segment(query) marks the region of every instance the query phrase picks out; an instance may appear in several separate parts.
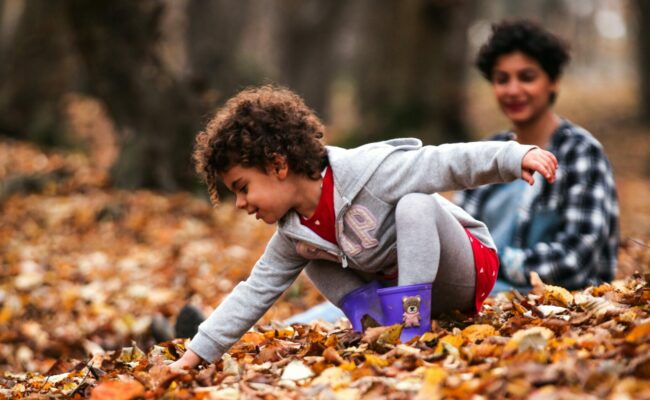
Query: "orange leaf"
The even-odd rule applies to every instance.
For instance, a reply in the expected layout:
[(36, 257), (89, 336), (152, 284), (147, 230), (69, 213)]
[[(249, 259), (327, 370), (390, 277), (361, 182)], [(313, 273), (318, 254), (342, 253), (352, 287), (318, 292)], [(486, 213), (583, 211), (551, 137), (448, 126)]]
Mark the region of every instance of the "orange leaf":
[(502, 352), (502, 347), (498, 345), (490, 343), (482, 343), (479, 345), (475, 345), (469, 349), (473, 358), (477, 358), (481, 359), (483, 358), (499, 356)]
[(140, 397), (144, 395), (144, 387), (138, 381), (133, 380), (129, 381), (113, 381), (103, 382), (93, 389), (91, 393), (91, 400), (129, 400), (135, 397)]
[(248, 344), (257, 346), (263, 343), (267, 340), (266, 336), (262, 333), (249, 331), (244, 334), (240, 340), (240, 341), (245, 343)]
[(626, 341), (631, 343), (638, 342), (648, 338), (650, 335), (650, 321), (642, 324), (635, 326), (629, 334), (625, 338)]

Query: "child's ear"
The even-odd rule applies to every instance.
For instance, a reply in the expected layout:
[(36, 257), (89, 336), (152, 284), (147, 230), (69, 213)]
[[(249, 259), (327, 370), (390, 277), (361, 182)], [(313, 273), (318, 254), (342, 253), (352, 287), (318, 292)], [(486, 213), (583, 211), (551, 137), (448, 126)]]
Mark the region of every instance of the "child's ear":
[(269, 167), (269, 172), (276, 175), (281, 179), (285, 179), (288, 173), (288, 164), (285, 157), (279, 154), (275, 154), (272, 164)]

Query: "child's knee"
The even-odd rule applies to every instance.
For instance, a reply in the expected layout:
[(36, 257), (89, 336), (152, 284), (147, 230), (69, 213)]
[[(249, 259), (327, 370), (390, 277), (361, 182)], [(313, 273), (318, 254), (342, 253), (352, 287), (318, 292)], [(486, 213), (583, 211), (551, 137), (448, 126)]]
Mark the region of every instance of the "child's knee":
[(398, 201), (395, 212), (395, 216), (397, 221), (417, 222), (422, 220), (423, 217), (430, 218), (434, 218), (439, 210), (440, 206), (434, 198), (430, 195), (419, 193), (411, 193), (404, 196)]

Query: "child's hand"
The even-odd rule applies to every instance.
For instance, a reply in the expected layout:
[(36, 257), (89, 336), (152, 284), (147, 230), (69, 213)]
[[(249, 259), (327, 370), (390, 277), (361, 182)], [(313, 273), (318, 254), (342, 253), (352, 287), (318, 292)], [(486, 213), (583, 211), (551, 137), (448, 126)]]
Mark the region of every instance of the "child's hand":
[(536, 171), (540, 173), (549, 183), (553, 183), (556, 178), (556, 171), (558, 164), (556, 157), (551, 152), (537, 148), (535, 148), (526, 153), (522, 160), (522, 179), (526, 181), (532, 186), (534, 182), (533, 173)]
[(181, 358), (169, 365), (169, 369), (173, 372), (177, 373), (181, 373), (185, 372), (189, 369), (195, 368), (202, 361), (200, 357), (195, 353), (188, 349)]

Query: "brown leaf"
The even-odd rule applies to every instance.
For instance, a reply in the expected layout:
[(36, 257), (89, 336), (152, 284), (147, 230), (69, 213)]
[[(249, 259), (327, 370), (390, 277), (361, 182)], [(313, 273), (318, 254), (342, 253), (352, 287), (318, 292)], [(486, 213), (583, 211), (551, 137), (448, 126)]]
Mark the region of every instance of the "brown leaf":
[(362, 329), (364, 332), (369, 328), (373, 328), (381, 326), (382, 325), (369, 315), (365, 314), (362, 318), (361, 321), (362, 325)]
[(341, 365), (344, 361), (336, 349), (337, 348), (331, 347), (329, 347), (324, 350), (322, 354), (326, 361), (328, 361), (336, 365)]

